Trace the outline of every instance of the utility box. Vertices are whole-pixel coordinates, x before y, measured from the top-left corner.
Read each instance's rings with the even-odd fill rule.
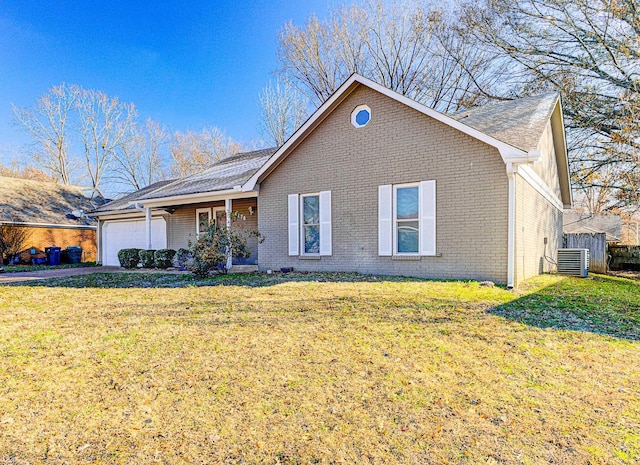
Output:
[[[557,270],[559,274],[583,277],[587,277],[589,269],[589,249],[558,249],[557,260]]]

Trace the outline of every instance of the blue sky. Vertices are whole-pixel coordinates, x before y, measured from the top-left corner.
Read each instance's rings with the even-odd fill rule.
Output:
[[[329,10],[341,3],[333,0],[307,0],[303,2],[238,0],[232,1],[191,0],[186,2],[171,2],[64,0],[0,0],[0,162],[6,163],[19,154],[21,146],[29,139],[12,124],[11,102],[20,107],[30,106],[52,86],[63,82],[100,90],[136,105],[142,120],[150,117],[174,130],[200,129],[205,126],[219,126],[237,141],[249,142],[258,138],[258,94],[277,70],[278,33],[288,20],[301,26],[312,13],[325,19]]]

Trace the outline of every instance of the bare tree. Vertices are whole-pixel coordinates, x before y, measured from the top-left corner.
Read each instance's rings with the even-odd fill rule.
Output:
[[[582,201],[595,211],[637,206],[639,179],[638,151],[640,147],[640,3],[636,0],[487,0],[483,5],[478,2],[469,3],[464,10],[463,30],[477,40],[477,45],[508,63],[511,70],[509,74],[520,95],[547,90],[558,90],[562,93],[568,133],[574,185],[587,196]]]
[[[151,184],[163,178],[164,174],[164,163],[161,150],[162,146],[167,143],[169,137],[165,129],[159,124],[148,118],[143,128],[136,124],[132,124],[127,128],[127,132],[118,145],[115,158],[115,162],[112,168],[113,175],[117,183],[122,184],[129,190],[138,190]]]
[[[306,119],[308,115],[307,109],[308,105],[307,99],[294,86],[287,82],[276,81],[275,83],[269,83],[263,90],[259,96],[260,112],[260,130],[263,137],[267,138],[277,146],[281,146]]]
[[[117,97],[108,97],[104,92],[95,90],[82,90],[76,104],[79,122],[79,128],[84,151],[85,168],[94,192],[100,193],[101,183],[115,156],[116,150],[130,133],[130,127],[134,122],[137,115],[134,105],[120,102]]]
[[[168,148],[170,154],[172,158],[172,175],[176,177],[182,177],[197,173],[209,167],[214,163],[229,156],[242,151],[242,146],[224,133],[221,129],[215,127],[205,128],[199,132],[190,131],[184,132],[176,132]]]
[[[3,257],[10,259],[15,257],[20,251],[30,236],[30,231],[26,228],[0,223],[0,264],[1,266]]]
[[[484,81],[488,75],[494,81],[495,74],[478,72],[487,68],[487,57],[483,55],[482,50],[470,48],[462,36],[451,33],[447,27],[449,18],[435,2],[370,0],[369,2],[340,8],[333,13],[328,21],[322,23],[313,15],[302,29],[289,23],[280,34],[279,58],[281,74],[287,79],[301,86],[316,105],[327,99],[348,76],[355,72],[363,75],[391,89],[429,106],[442,110],[456,110],[465,103],[471,92],[480,95],[489,92],[490,85]],[[465,53],[450,53],[463,48]]]
[[[9,166],[7,166],[0,164],[0,176],[10,177],[31,180],[45,182],[59,182],[59,179],[47,172],[34,166],[21,164],[14,159]]]
[[[34,138],[34,161],[42,168],[49,172],[64,184],[70,184],[72,180],[72,174],[77,165],[69,155],[71,115],[75,107],[80,91],[79,87],[74,85],[68,86],[64,83],[58,86],[53,86],[50,90],[37,100],[35,108],[19,108],[12,104],[14,121]]]

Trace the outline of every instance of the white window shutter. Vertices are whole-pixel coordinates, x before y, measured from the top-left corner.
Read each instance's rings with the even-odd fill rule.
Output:
[[[391,256],[393,252],[393,219],[392,196],[392,185],[382,185],[378,187],[378,244],[379,248],[378,253],[381,256]]]
[[[436,180],[420,182],[420,254],[430,256],[436,255]]]
[[[320,255],[327,256],[332,255],[332,229],[331,206],[331,191],[323,191],[319,194],[320,238]]]
[[[288,196],[288,251],[290,256],[295,256],[299,254],[299,239],[300,235],[299,222],[299,194],[292,194]]]

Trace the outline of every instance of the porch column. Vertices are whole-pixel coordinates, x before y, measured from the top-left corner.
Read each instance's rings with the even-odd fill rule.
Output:
[[[97,221],[96,236],[96,249],[97,247],[96,256],[96,262],[98,265],[102,265],[102,252],[103,248],[102,243],[102,230],[103,222],[98,217]]]
[[[146,218],[145,227],[147,242],[147,250],[153,249],[152,248],[151,223],[152,214],[151,216],[151,210],[148,206],[145,210]]]
[[[232,200],[228,197],[225,201],[226,223],[227,230],[229,231],[231,227],[231,220],[232,204]],[[232,255],[231,250],[228,254],[227,258],[227,262],[226,267],[229,271],[232,267]]]

